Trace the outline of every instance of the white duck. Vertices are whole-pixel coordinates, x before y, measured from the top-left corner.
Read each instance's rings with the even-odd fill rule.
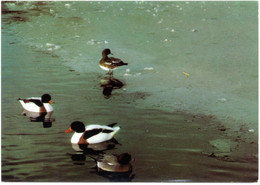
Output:
[[[112,139],[116,133],[120,130],[120,127],[112,127],[117,123],[113,123],[111,124],[106,126],[104,125],[96,125],[98,124],[93,125],[89,125],[85,127],[85,126],[82,122],[78,121],[72,122],[69,128],[65,133],[69,133],[70,132],[75,131],[71,139],[71,143],[74,144],[94,144],[104,142]]]
[[[45,94],[40,97],[34,97],[23,99],[20,98],[18,99],[21,104],[25,110],[32,112],[51,112],[53,111],[53,107],[50,105],[54,103],[51,100],[51,96],[49,94]]]

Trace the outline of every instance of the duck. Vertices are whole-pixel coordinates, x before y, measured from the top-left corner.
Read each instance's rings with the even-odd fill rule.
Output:
[[[35,112],[39,113],[48,112],[53,112],[54,108],[50,105],[54,103],[51,99],[51,96],[48,94],[44,94],[40,97],[33,97],[24,99],[18,98],[18,100],[21,104],[24,109],[30,112]]]
[[[107,73],[111,75],[113,74],[113,70],[114,70],[119,67],[124,65],[128,65],[128,63],[123,62],[121,59],[112,57],[108,57],[109,54],[114,55],[112,54],[110,49],[107,48],[102,51],[102,58],[99,63],[99,66],[104,70],[109,72]]]
[[[69,129],[65,131],[65,133],[69,133],[70,132],[75,131],[71,139],[71,143],[74,144],[95,144],[104,142],[112,139],[116,133],[120,130],[120,126],[114,127],[117,123],[113,123],[108,125],[100,125],[96,124],[88,125],[85,127],[84,123],[79,121],[75,121],[71,123]]]
[[[90,156],[91,158],[95,160],[96,164],[97,170],[99,173],[105,172],[106,173],[127,173],[132,172],[132,166],[130,162],[132,161],[132,158],[130,154],[128,153],[123,153],[119,155],[113,154],[99,154],[96,158]]]

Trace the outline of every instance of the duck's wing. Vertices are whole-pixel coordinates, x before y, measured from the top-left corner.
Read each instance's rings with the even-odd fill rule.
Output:
[[[97,159],[98,162],[102,162],[103,164],[114,165],[118,164],[117,158],[116,155],[110,154],[100,154]]]
[[[104,154],[100,156],[99,156],[96,162],[97,162],[97,167],[103,171],[111,172],[128,173],[132,171],[132,165],[130,164],[122,165],[118,163],[117,156],[115,155],[108,154]]]
[[[120,64],[124,62],[121,60],[122,59],[112,57],[109,57],[109,59],[110,59],[112,64]]]
[[[83,138],[86,139],[87,139],[102,132],[103,129],[99,128],[100,129],[94,129],[85,131]]]
[[[112,65],[119,66],[124,65],[128,65],[128,63],[124,63],[121,59],[112,57],[108,58],[111,60]]]
[[[102,133],[110,133],[114,131],[115,130],[108,129],[104,129],[103,128]]]
[[[37,99],[30,99],[29,102],[33,102],[35,104],[40,107],[43,106],[43,102],[42,104],[41,100]]]
[[[43,106],[43,103],[42,103],[40,98],[34,98],[20,99],[20,98],[17,100],[21,100],[25,103],[33,103],[40,107]]]

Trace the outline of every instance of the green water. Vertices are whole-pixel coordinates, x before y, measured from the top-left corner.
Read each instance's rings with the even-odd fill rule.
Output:
[[[91,159],[87,158],[83,165],[75,165],[67,154],[75,152],[70,145],[70,136],[63,133],[72,121],[80,120],[87,124],[97,123],[106,124],[117,122],[122,128],[115,138],[122,144],[107,153],[115,153],[130,152],[135,159],[133,163],[133,182],[147,181],[238,182],[256,181],[258,174],[258,156],[257,145],[258,131],[257,84],[258,80],[257,61],[257,2],[53,2],[24,2],[4,3],[4,10],[14,11],[2,13],[2,181],[108,181],[109,179],[100,176],[92,169],[95,165]],[[52,127],[44,129],[41,122],[30,122],[28,117],[21,116],[22,108],[16,99],[34,96],[39,96],[44,93],[50,93],[55,102]],[[130,64],[114,71],[114,77],[126,84],[123,88],[113,90],[110,98],[104,98],[100,81],[106,77],[106,72],[99,68],[98,63],[101,57],[101,51],[105,48],[110,48],[115,55]],[[209,157],[213,152],[217,157]],[[189,73],[188,78],[182,72]]]

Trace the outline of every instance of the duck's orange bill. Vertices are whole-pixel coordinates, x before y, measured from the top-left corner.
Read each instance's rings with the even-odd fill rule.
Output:
[[[68,133],[73,131],[70,126],[69,129],[64,132],[67,133]]]
[[[50,104],[54,104],[54,102],[50,100],[49,102]]]

